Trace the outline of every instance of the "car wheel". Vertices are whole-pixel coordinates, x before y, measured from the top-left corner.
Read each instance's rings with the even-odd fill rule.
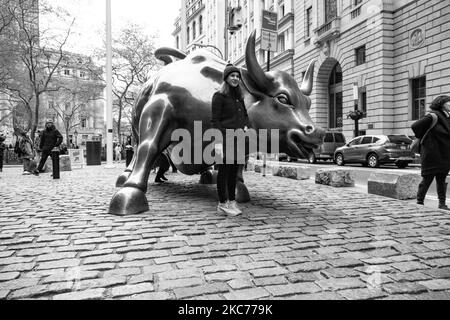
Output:
[[[308,157],[308,159],[309,163],[313,164],[317,162],[315,161],[317,161],[314,153],[310,153]]]
[[[340,153],[338,153],[335,158],[335,162],[338,166],[342,166],[346,163],[344,163],[344,158],[342,154]]]
[[[407,167],[408,165],[408,163],[406,162],[397,162],[396,165],[398,168],[403,169]]]
[[[376,168],[379,167],[379,163],[378,156],[374,153],[370,153],[367,158],[367,162],[368,166],[372,168]]]

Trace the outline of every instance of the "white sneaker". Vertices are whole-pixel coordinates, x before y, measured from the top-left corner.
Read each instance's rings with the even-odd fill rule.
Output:
[[[217,208],[217,212],[219,213],[223,213],[228,214],[228,202],[223,203],[219,202]]]
[[[21,174],[24,175],[31,175],[31,172],[25,171]]]
[[[236,201],[228,201],[228,208],[230,212],[228,215],[233,216],[237,216],[241,214],[242,214],[242,212],[238,207]]]

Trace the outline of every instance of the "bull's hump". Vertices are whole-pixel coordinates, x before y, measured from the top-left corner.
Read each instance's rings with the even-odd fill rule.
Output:
[[[194,56],[191,60],[192,63],[194,64],[198,64],[202,63],[206,61],[206,57],[202,55],[197,55],[199,56]]]

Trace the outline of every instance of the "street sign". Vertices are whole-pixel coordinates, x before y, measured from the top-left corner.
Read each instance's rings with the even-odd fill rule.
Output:
[[[265,30],[277,32],[278,28],[278,23],[277,14],[278,13],[265,10],[263,10],[263,13],[262,18],[263,16],[262,23],[262,29],[266,29]]]
[[[84,164],[84,150],[82,149],[68,149],[68,151],[71,162],[72,169],[74,167],[78,167],[83,168]]]
[[[261,49],[264,50],[272,52],[276,52],[277,50],[277,32],[262,30],[261,37]]]
[[[265,10],[262,10],[262,20],[261,43],[261,49],[271,52],[277,52],[277,43],[278,33],[277,35],[278,27],[278,20],[277,13]]]

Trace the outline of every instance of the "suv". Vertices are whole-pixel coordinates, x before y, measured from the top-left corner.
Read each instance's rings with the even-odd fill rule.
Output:
[[[407,135],[366,135],[354,138],[349,143],[342,147],[336,149],[334,157],[337,165],[342,166],[346,163],[360,163],[373,168],[377,167],[381,164],[388,163],[393,163],[399,168],[404,168],[408,166],[408,164],[414,161],[415,155],[410,148],[412,141]]]
[[[309,163],[316,163],[317,160],[329,160],[334,161],[334,151],[339,147],[345,145],[346,141],[345,137],[341,132],[333,131],[326,131],[326,132],[323,144],[317,148],[313,149],[313,153],[309,154],[308,159],[307,159]],[[279,161],[287,161],[291,162],[298,160],[296,158],[292,158],[283,153],[279,155]]]
[[[310,154],[308,158],[309,163],[316,163],[317,160],[329,160],[334,161],[334,153],[336,149],[346,144],[346,140],[344,136],[341,132],[331,131],[326,131],[324,142],[322,145],[315,149],[313,149],[313,153]]]

